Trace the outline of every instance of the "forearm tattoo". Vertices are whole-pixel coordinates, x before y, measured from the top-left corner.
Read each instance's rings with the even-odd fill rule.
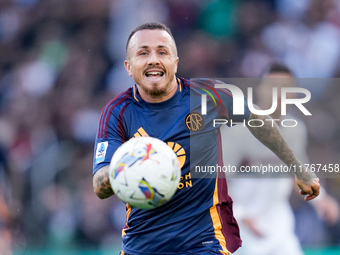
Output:
[[[95,174],[94,179],[94,190],[98,197],[103,199],[108,197],[114,194],[113,189],[112,191],[111,185],[109,179],[109,172],[107,167],[102,167],[104,168],[99,169],[97,173]]]
[[[296,169],[300,169],[301,165],[303,167],[301,163],[297,158],[286,142],[283,138],[280,132],[278,127],[274,121],[273,122],[263,121],[265,124],[259,128],[260,127],[252,127],[248,126],[249,130],[253,133],[253,135],[278,156],[283,162],[289,166],[296,166],[295,170]],[[297,171],[294,173],[297,179],[298,178],[307,183],[313,181],[317,176],[313,173],[309,171]],[[267,116],[253,115],[253,119],[260,119],[264,120],[270,118]]]

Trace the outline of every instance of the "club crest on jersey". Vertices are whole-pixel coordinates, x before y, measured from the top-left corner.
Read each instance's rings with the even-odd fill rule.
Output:
[[[102,143],[98,143],[96,149],[95,160],[95,164],[97,164],[103,162],[105,159],[106,151],[107,153],[108,142],[100,142]]]
[[[196,112],[190,112],[190,113],[186,115],[185,120],[185,124],[188,129],[188,130],[193,131],[198,131],[202,129],[204,125],[204,121],[203,117],[200,113]]]

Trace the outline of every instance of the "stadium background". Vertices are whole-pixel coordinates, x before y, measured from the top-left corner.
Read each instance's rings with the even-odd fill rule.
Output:
[[[99,200],[92,192],[92,174],[93,142],[100,113],[104,105],[119,92],[131,85],[132,80],[126,75],[123,65],[126,38],[131,29],[142,22],[159,21],[168,25],[172,30],[178,46],[180,61],[178,75],[186,77],[260,77],[266,66],[274,59],[281,61],[289,65],[299,78],[333,78],[331,82],[325,80],[307,85],[312,94],[312,100],[309,106],[314,117],[305,120],[309,131],[309,154],[312,163],[340,163],[340,103],[338,99],[340,88],[336,80],[340,75],[340,1],[324,0],[165,0],[71,0],[67,1],[49,0],[1,0],[0,5],[0,241],[0,246],[11,246],[14,254],[117,254],[120,246],[120,233],[125,220],[125,206],[114,197],[107,200]],[[330,226],[320,220],[300,198],[292,197],[292,205],[299,222],[296,227],[296,231],[307,254],[339,254],[340,234],[340,223]],[[328,192],[340,201],[340,177],[321,180]]]

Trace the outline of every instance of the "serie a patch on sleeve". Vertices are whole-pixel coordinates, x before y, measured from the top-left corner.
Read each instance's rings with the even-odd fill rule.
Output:
[[[95,164],[97,164],[103,162],[105,159],[106,154],[108,145],[108,142],[100,142],[102,143],[98,143],[96,147]]]

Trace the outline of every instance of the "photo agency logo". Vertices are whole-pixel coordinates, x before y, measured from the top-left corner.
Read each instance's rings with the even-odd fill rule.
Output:
[[[281,116],[287,116],[287,105],[294,105],[306,116],[310,116],[312,115],[307,109],[304,104],[310,101],[311,97],[310,91],[304,88],[296,87],[283,87],[279,90],[275,87],[272,88],[272,106],[268,109],[260,109],[256,108],[253,102],[253,87],[247,87],[247,102],[250,112],[259,116],[269,116],[277,110],[278,107],[279,95],[281,99]],[[255,127],[262,127],[266,121],[271,122],[273,128],[275,122],[279,122],[278,124],[285,127],[295,127],[299,123],[294,119],[287,119],[283,118],[282,120],[278,119],[259,119],[243,120],[243,122],[233,122],[233,120],[221,119],[214,119],[213,122],[214,127],[217,125],[223,125],[227,124],[231,126],[238,124],[243,124],[244,127],[248,126]],[[214,84],[214,93],[218,98],[219,102],[222,103],[221,99],[215,89],[226,89],[231,92],[233,99],[233,115],[244,115],[245,111],[245,97],[241,89],[234,85],[221,83],[221,84]],[[217,103],[212,93],[204,89],[201,89],[207,93],[205,94],[201,94],[201,115],[207,115],[207,96],[209,95],[212,99],[216,107]],[[289,94],[299,95],[299,98],[289,98]]]

